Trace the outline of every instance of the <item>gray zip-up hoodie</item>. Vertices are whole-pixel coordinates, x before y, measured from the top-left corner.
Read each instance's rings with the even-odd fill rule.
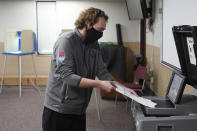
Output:
[[[85,44],[85,38],[79,33],[77,29],[67,33],[62,34],[55,43],[53,53],[51,60],[51,68],[49,74],[47,86],[46,91],[44,106],[50,109],[60,113],[67,114],[76,114],[80,115],[85,113],[92,93],[92,88],[80,88],[78,87],[82,77],[91,79],[95,79],[96,75],[100,80],[113,80],[113,77],[107,72],[106,66],[103,62],[100,50],[99,51],[99,46],[97,42],[90,44]]]

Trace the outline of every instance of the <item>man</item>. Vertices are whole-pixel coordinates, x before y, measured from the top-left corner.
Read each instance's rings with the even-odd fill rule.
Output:
[[[51,61],[51,69],[49,75],[44,105],[43,118],[43,131],[86,131],[86,111],[91,95],[93,87],[98,88],[110,92],[116,88],[111,85],[111,81],[115,79],[111,76],[108,72],[102,58],[97,40],[102,37],[103,33],[105,29],[108,18],[104,11],[94,8],[89,8],[82,12],[78,18],[75,22],[76,29],[71,32],[62,34],[55,43],[54,50]],[[95,76],[99,76],[97,77],[101,80],[95,80]],[[132,93],[136,93],[135,92],[131,90]]]

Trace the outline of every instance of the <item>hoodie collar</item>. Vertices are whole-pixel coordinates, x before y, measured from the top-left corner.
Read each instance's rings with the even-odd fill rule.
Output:
[[[84,42],[85,41],[85,37],[81,34],[77,28],[75,28],[74,31],[80,39]]]

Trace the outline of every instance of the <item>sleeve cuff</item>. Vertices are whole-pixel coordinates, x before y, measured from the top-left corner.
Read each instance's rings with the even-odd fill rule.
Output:
[[[71,74],[73,75],[69,76],[69,78],[67,78],[63,81],[66,83],[71,86],[76,87],[78,87],[82,78],[81,76],[75,74]]]

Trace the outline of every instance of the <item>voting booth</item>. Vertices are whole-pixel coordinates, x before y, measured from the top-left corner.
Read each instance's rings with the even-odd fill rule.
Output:
[[[24,30],[20,31],[16,30],[8,30],[5,32],[4,47],[4,52],[2,53],[4,56],[4,62],[2,70],[2,76],[1,83],[0,94],[2,91],[4,78],[6,67],[7,56],[12,55],[14,55],[18,57],[18,80],[19,92],[19,96],[21,96],[22,88],[22,72],[21,74],[22,66],[22,56],[27,55],[31,55],[32,57],[32,62],[35,75],[36,79],[36,84],[35,88],[40,92],[40,89],[38,88],[37,75],[35,63],[34,57],[34,53],[35,55],[37,51],[37,41],[35,32],[34,32],[31,30]]]
[[[134,120],[134,131],[197,131],[197,95],[193,93],[192,94],[182,95],[186,84],[190,85],[197,89],[197,31],[197,26],[174,26],[172,30],[173,32],[174,38],[179,59],[181,67],[181,71],[173,71],[171,78],[169,82],[165,97],[153,96],[147,98],[158,104],[154,108],[148,107],[140,104],[136,102],[132,102],[132,106],[131,108],[132,112],[132,116]]]

